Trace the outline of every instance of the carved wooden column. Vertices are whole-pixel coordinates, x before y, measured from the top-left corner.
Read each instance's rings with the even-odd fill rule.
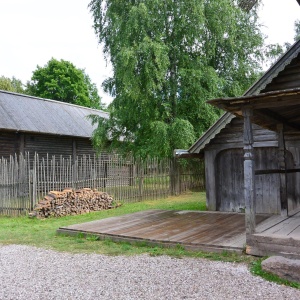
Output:
[[[288,214],[288,208],[287,189],[287,185],[286,166],[285,144],[284,131],[283,124],[278,124],[277,127],[278,133],[278,137],[279,157],[279,166],[280,170],[284,173],[280,173],[280,194],[281,214],[283,216],[287,216]]]
[[[256,225],[255,218],[256,208],[256,204],[255,175],[255,163],[254,158],[253,139],[253,135],[251,119],[253,113],[252,109],[246,108],[243,109],[244,123],[244,187],[245,209],[245,216],[246,230],[246,234],[254,234]]]

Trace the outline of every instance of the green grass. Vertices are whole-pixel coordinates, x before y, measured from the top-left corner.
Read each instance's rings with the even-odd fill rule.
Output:
[[[205,210],[205,193],[188,193],[179,197],[171,197],[164,199],[125,204],[116,209],[89,213],[84,215],[70,216],[60,218],[38,219],[31,219],[27,217],[0,217],[0,244],[20,244],[31,245],[39,247],[50,248],[60,251],[80,252],[113,253],[131,252],[129,251],[124,251],[123,248],[128,248],[128,245],[125,246],[120,243],[112,243],[97,241],[91,238],[87,239],[80,237],[64,237],[56,235],[56,231],[59,227],[101,219],[135,212],[155,208],[159,209],[198,210]],[[145,251],[136,246],[131,249],[132,253]],[[111,252],[111,248],[115,248]]]
[[[261,260],[250,256],[228,252],[218,253],[196,252],[187,251],[179,245],[174,248],[164,248],[160,246],[150,246],[145,242],[139,242],[132,244],[125,242],[114,242],[109,239],[99,241],[97,236],[91,235],[85,237],[82,233],[72,237],[70,236],[57,235],[56,230],[60,227],[102,219],[140,211],[150,209],[191,210],[205,210],[205,192],[191,192],[186,194],[175,197],[169,197],[165,199],[126,204],[116,209],[91,213],[77,216],[69,216],[60,218],[38,219],[31,219],[27,217],[0,217],[0,244],[4,245],[13,244],[20,244],[74,253],[94,253],[110,255],[133,255],[147,253],[153,256],[164,255],[168,255],[176,257],[183,257],[206,258],[212,260],[218,260],[232,262],[241,262],[250,264],[252,273],[268,280],[298,288],[300,288],[300,284],[291,283],[261,270]]]
[[[19,244],[28,245],[51,249],[59,251],[66,251],[74,253],[98,253],[110,255],[131,255],[145,253],[152,255],[169,255],[179,257],[185,256],[192,257],[203,257],[215,260],[234,261],[252,261],[251,258],[225,252],[220,254],[214,253],[192,252],[186,251],[180,246],[173,248],[165,248],[158,246],[154,247],[142,242],[138,242],[134,245],[124,242],[117,243],[110,240],[99,241],[97,237],[92,235],[85,237],[81,234],[72,237],[70,236],[57,235],[56,230],[60,227],[126,214],[149,209],[191,210],[205,210],[205,192],[191,192],[177,197],[169,197],[165,199],[156,200],[125,204],[116,209],[91,213],[77,216],[70,216],[59,218],[51,218],[42,220],[38,219],[31,219],[27,217],[0,217],[0,243],[4,245],[11,244]]]

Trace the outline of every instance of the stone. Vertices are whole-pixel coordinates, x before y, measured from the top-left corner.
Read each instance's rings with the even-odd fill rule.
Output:
[[[279,256],[272,256],[262,262],[262,268],[263,270],[276,275],[283,279],[285,279],[291,281],[300,283],[300,260],[292,259],[287,258]]]

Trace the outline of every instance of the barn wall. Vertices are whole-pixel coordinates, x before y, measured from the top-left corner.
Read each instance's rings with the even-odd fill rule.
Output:
[[[20,146],[20,135],[14,132],[6,132],[0,131],[0,157],[4,157],[7,158],[12,154],[18,153],[16,154],[18,154]]]
[[[205,151],[207,207],[209,210],[232,211],[242,211],[244,206],[243,193],[243,119],[235,118],[206,146]],[[254,142],[256,162],[256,169],[265,169],[278,168],[277,155],[278,148],[277,134],[273,132],[254,125]],[[272,174],[270,175],[256,175],[257,195],[257,213],[280,213],[279,198],[279,174]],[[287,140],[287,159],[289,167],[300,167],[300,142],[298,142],[300,136],[294,135],[286,136]],[[288,188],[289,208],[290,210],[300,205],[300,188],[298,182],[300,182],[300,174],[288,174]]]
[[[90,139],[86,139],[78,138],[74,141],[76,141],[76,151],[77,155],[81,156],[82,155],[92,155],[92,156],[96,153],[92,146],[92,143]]]
[[[217,200],[216,207],[218,211],[227,211],[242,212],[245,210],[244,191],[243,149],[239,148],[234,149],[229,149],[219,152],[216,158],[215,169],[216,167],[216,188]],[[280,195],[280,181],[279,174],[267,174],[265,175],[259,175],[255,176],[256,196],[256,212],[261,213],[276,214],[280,213],[280,207],[279,203]],[[273,148],[268,147],[264,148],[260,147],[254,149],[256,169],[278,169],[279,166],[277,158],[278,152],[278,148],[273,147]]]
[[[232,148],[243,148],[243,118],[235,118],[228,124],[227,124],[225,128],[221,130],[221,132],[214,137],[206,148],[207,150],[215,149],[220,150]],[[269,130],[264,129],[257,125],[253,124],[254,147],[278,147],[278,141],[277,133]]]
[[[86,138],[82,138],[61,136],[41,134],[31,133],[20,133],[5,131],[0,131],[0,157],[9,158],[10,154],[11,155],[27,152],[34,154],[35,152],[39,153],[40,157],[45,157],[48,153],[50,156],[54,155],[58,156],[69,157],[75,155],[94,155],[95,152],[92,146],[90,139]]]

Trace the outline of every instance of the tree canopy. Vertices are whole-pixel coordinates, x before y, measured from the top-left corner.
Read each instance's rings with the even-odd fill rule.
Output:
[[[170,156],[174,148],[188,148],[219,116],[220,112],[206,103],[206,100],[223,96],[234,96],[241,95],[255,80],[260,70],[260,61],[262,54],[263,38],[259,28],[255,7],[247,13],[231,0],[164,0],[140,0],[133,1],[111,0],[92,0],[89,6],[94,18],[94,28],[99,40],[104,46],[104,53],[113,65],[113,76],[103,83],[104,89],[115,97],[110,106],[111,115],[109,121],[95,120],[99,125],[95,135],[95,142],[101,149],[110,138],[112,148],[120,148],[143,156],[152,154],[162,156]]]
[[[11,91],[11,92],[20,93],[25,93],[25,89],[23,83],[22,84],[21,80],[17,79],[14,77],[10,78],[3,76],[1,76],[0,79],[0,90]]]
[[[57,60],[53,58],[43,67],[37,66],[36,70],[34,71],[30,82],[27,83],[27,93],[34,96],[56,100],[93,108],[101,108],[101,100],[95,84],[91,82],[90,77],[84,72],[86,71],[77,68],[70,62],[63,60]]]

